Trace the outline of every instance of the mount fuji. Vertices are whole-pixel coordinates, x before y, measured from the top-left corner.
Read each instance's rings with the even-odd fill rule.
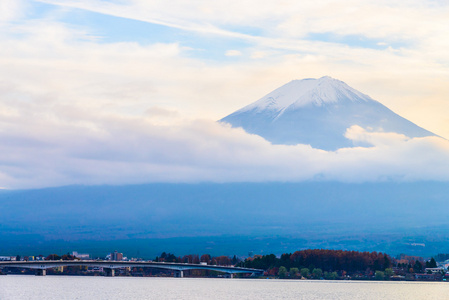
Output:
[[[250,250],[257,254],[290,253],[300,249],[341,249],[385,252],[391,254],[407,253],[413,255],[430,256],[436,253],[449,253],[449,221],[447,217],[449,185],[446,181],[397,181],[393,178],[374,182],[350,182],[318,180],[291,182],[242,182],[220,183],[209,182],[189,183],[155,183],[136,185],[67,186],[32,190],[0,190],[0,255],[66,253],[75,250],[102,257],[112,249],[119,249],[129,256],[151,258],[163,252],[180,254],[203,253],[214,255],[246,255]],[[309,144],[316,148],[331,150],[354,146],[354,142],[344,136],[347,129],[356,124],[370,131],[396,132],[411,137],[432,136],[432,133],[399,116],[378,102],[335,79],[325,77],[318,79],[295,80],[281,87],[254,103],[245,107],[221,120],[261,136],[274,144]]]
[[[411,138],[436,135],[426,130],[398,115],[374,99],[350,87],[344,82],[326,76],[318,79],[293,80],[268,94],[257,101],[227,116],[219,121],[229,123],[233,127],[241,127],[249,133],[259,135],[274,144],[284,144],[288,145],[303,144],[308,144],[315,148],[333,151],[340,148],[369,145],[351,140],[345,137],[346,130],[355,124],[370,132],[392,132],[404,135]]]

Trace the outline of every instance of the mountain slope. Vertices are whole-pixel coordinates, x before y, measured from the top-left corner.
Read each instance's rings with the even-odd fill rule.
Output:
[[[356,144],[344,136],[347,129],[356,124],[369,131],[386,132],[393,132],[403,134],[409,137],[421,137],[435,135],[396,114],[380,103],[350,87],[343,82],[326,76],[318,79],[294,80],[277,89],[255,102],[219,120],[230,124],[234,127],[241,127],[249,133],[260,135],[272,143],[292,145],[297,144],[309,144],[313,147],[328,150],[334,150],[345,147],[364,146],[369,145]]]
[[[253,249],[257,253],[283,253],[305,248],[324,248],[385,251],[392,253],[413,253],[418,250],[427,255],[438,253],[449,253],[449,222],[447,218],[449,186],[446,182],[389,182],[356,184],[334,182],[263,183],[190,184],[155,184],[124,186],[78,186],[16,191],[5,191],[0,194],[0,255],[65,253],[75,250],[103,255],[115,248],[128,254],[139,256],[136,251],[146,252],[153,257],[164,251],[174,252],[178,255],[190,253],[214,253],[218,255],[231,254],[244,255]],[[426,243],[426,248],[416,249],[410,243]]]

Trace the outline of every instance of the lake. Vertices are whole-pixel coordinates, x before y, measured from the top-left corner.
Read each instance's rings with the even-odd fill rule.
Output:
[[[320,281],[249,279],[200,278],[114,277],[43,276],[19,275],[0,276],[0,300],[24,299],[28,300],[40,299],[449,299],[449,283],[441,282],[396,282],[352,281]]]

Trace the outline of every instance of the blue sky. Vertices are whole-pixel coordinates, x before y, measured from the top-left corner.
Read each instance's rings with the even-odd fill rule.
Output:
[[[86,31],[97,38],[99,43],[136,42],[142,45],[157,43],[178,43],[185,47],[191,48],[187,55],[191,55],[198,58],[209,59],[220,61],[226,60],[230,55],[225,54],[231,49],[242,52],[254,46],[253,42],[243,37],[229,37],[178,28],[157,23],[134,18],[128,15],[122,17],[111,14],[97,12],[83,8],[82,1],[79,5],[74,6],[61,12],[61,6],[71,1],[51,1],[47,2],[32,2],[32,7],[29,11],[28,18],[41,18],[47,16],[57,21]],[[301,40],[313,42],[335,43],[345,45],[349,47],[383,50],[388,47],[399,48],[404,46],[407,41],[391,40],[387,43],[381,38],[370,38],[360,34],[341,34],[329,31],[317,32],[312,31],[303,36]],[[254,26],[250,24],[241,25],[225,24],[219,28],[222,30],[251,37],[267,37],[266,28]],[[292,49],[280,49],[282,54],[298,52]]]
[[[118,1],[82,0],[5,0],[0,3],[0,113],[0,137],[2,141],[0,167],[0,187],[19,188],[72,184],[117,184],[162,181],[223,181],[306,180],[320,174],[329,179],[352,181],[362,177],[366,180],[385,178],[431,179],[448,178],[444,164],[422,172],[423,167],[448,159],[447,145],[439,141],[402,141],[401,147],[382,148],[380,144],[372,150],[346,149],[336,153],[326,153],[301,145],[297,147],[276,147],[257,137],[217,125],[215,121],[256,100],[292,79],[317,78],[327,75],[337,78],[386,105],[400,115],[445,138],[449,138],[449,42],[447,38],[449,5],[442,1],[413,0],[409,1],[328,0],[318,1],[164,1],[122,0]],[[423,159],[411,169],[410,161],[417,156]],[[385,174],[375,165],[383,158]],[[388,156],[398,158],[398,162],[392,165]],[[359,165],[361,159],[365,168],[346,168]],[[328,162],[314,166],[310,161]],[[275,175],[262,176],[266,170]],[[248,159],[248,148],[254,154]]]

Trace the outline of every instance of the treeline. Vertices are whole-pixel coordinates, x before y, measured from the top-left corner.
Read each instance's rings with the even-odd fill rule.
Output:
[[[56,254],[51,254],[46,257],[45,260],[78,260],[75,256],[71,255],[68,253],[69,254],[65,254],[61,256],[60,256]]]
[[[181,256],[175,256],[174,254],[170,253],[163,252],[161,255],[156,257],[153,261],[160,262],[166,262],[185,263],[196,264],[205,263],[209,265],[233,266],[242,261],[234,255],[233,257],[223,256],[212,257],[212,256],[208,254],[204,254],[200,256],[197,254],[193,254]]]
[[[303,250],[288,254],[282,254],[279,259],[273,254],[261,256],[255,256],[252,258],[248,258],[244,261],[239,263],[238,266],[268,270],[283,268],[298,270],[304,269],[315,270],[329,273],[343,271],[350,273],[360,272],[368,270],[377,271],[384,271],[392,267],[392,259],[389,255],[378,252],[365,252],[336,250],[313,249],[315,250]]]

